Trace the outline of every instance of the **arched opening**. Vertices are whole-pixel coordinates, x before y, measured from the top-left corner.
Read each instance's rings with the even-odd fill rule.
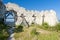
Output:
[[[14,13],[10,12],[9,11],[6,15],[6,22],[14,22],[14,15],[13,17]]]
[[[7,28],[9,35],[8,40],[12,40],[13,36],[11,38],[11,36],[14,32],[15,27],[15,23],[17,19],[17,13],[13,10],[9,10],[11,11],[6,11],[4,19],[4,23],[8,26],[8,30]]]
[[[5,14],[5,16],[4,21],[6,25],[11,26],[15,26],[15,24],[16,20],[15,15],[17,18],[16,13],[14,10],[9,10],[11,11],[7,11]]]

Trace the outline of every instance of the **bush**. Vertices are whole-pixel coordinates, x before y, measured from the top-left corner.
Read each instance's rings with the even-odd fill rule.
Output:
[[[21,25],[17,26],[16,25],[15,32],[22,32],[23,30],[23,26]]]
[[[48,29],[49,26],[48,23],[45,23],[42,25],[44,29]]]
[[[31,35],[36,35],[40,34],[36,31],[35,27],[33,30],[32,28]]]
[[[60,23],[58,23],[55,27],[57,31],[60,30]]]
[[[7,31],[8,27],[9,26],[5,25],[1,20],[0,25],[0,40],[7,40],[7,39],[9,35]]]

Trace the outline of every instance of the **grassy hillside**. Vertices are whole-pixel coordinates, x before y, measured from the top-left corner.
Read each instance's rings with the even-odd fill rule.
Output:
[[[54,27],[46,27],[49,25],[45,24],[44,25],[44,26],[35,25],[31,25],[29,28],[23,27],[25,28],[21,29],[25,31],[15,33],[15,36],[14,36],[16,40],[60,40],[60,34],[59,29],[56,28],[56,26]],[[60,26],[60,24],[57,26],[57,27]],[[57,29],[58,31],[57,33]]]
[[[54,26],[50,26],[46,23],[43,24],[45,25],[41,25],[33,24],[29,26],[31,27],[24,27],[20,25],[21,26],[16,26],[14,32],[15,35],[14,36],[15,40],[60,40],[60,23],[59,23]],[[9,35],[7,31],[8,31],[9,27],[7,26],[2,22],[0,22],[0,40],[7,40],[7,39]]]

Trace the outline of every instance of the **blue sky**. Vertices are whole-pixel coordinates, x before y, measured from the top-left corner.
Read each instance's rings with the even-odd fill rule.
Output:
[[[3,0],[3,3],[8,3],[9,2],[17,4],[20,6],[21,6],[29,10],[40,10],[38,11],[44,10],[48,10],[52,9],[56,11],[58,19],[60,19],[60,0]]]

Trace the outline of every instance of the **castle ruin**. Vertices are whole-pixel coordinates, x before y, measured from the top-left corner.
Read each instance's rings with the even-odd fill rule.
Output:
[[[22,23],[22,19],[27,26],[28,24],[31,25],[33,21],[35,23],[40,25],[42,25],[43,23],[45,23],[45,22],[48,23],[50,26],[53,26],[56,25],[58,23],[58,20],[56,15],[56,12],[54,10],[49,10],[49,11],[48,10],[45,10],[45,11],[42,10],[42,11],[37,11],[37,10],[27,10],[25,8],[21,7],[16,4],[13,3],[8,3],[4,5],[2,2],[2,1],[0,1],[0,21],[3,20],[5,24],[10,25],[11,24],[11,25],[20,25]],[[22,14],[26,17],[22,17]],[[11,16],[13,16],[13,18],[11,18]],[[9,21],[8,19],[10,19]],[[11,21],[11,20],[13,20]],[[10,16],[10,17],[9,16]],[[9,17],[9,18],[8,18]],[[25,20],[25,21],[24,20]],[[13,21],[13,22],[12,21]]]

